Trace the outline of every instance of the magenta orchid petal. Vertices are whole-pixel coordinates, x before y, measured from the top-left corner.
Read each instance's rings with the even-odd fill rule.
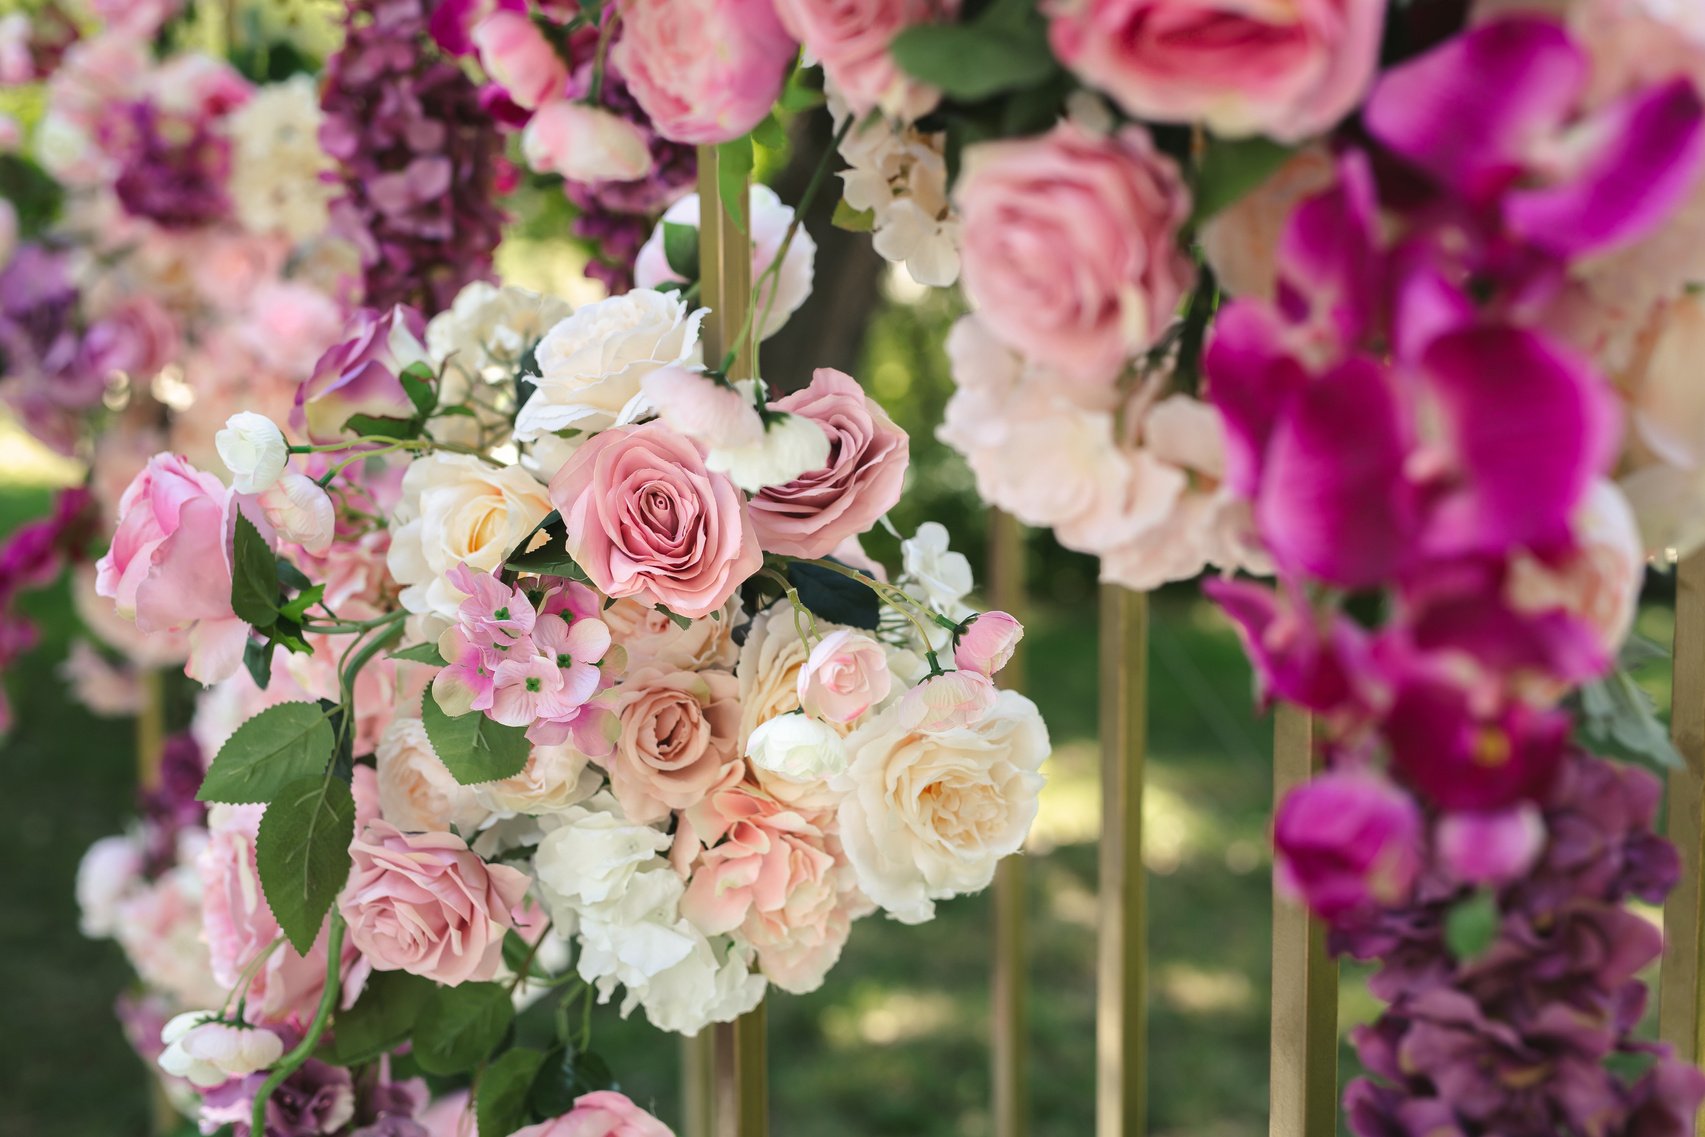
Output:
[[[1568,714],[1511,703],[1490,717],[1475,714],[1471,693],[1455,682],[1422,674],[1400,683],[1383,727],[1397,770],[1424,797],[1446,810],[1496,810],[1540,796],[1549,786],[1561,762],[1571,723]]]
[[[1352,150],[1339,161],[1337,180],[1330,188],[1298,205],[1285,229],[1279,247],[1278,307],[1288,320],[1306,328],[1311,336],[1335,344],[1360,342],[1375,324],[1381,299],[1381,264],[1378,237],[1378,205],[1371,169],[1364,154]]]
[[[1507,228],[1528,242],[1557,256],[1572,257],[1602,251],[1647,236],[1663,223],[1698,183],[1705,146],[1705,104],[1689,79],[1681,78],[1629,95],[1574,129],[1577,137],[1564,142],[1565,149],[1586,151],[1573,172],[1551,184],[1511,191],[1503,205]]]
[[[1237,495],[1253,499],[1260,482],[1267,444],[1282,407],[1309,381],[1304,367],[1283,348],[1283,330],[1269,307],[1253,301],[1242,300],[1231,303],[1219,312],[1204,358],[1209,398],[1221,415],[1226,431],[1226,485]]]
[[[1559,23],[1539,17],[1514,17],[1484,23],[1389,71],[1376,86],[1364,110],[1364,123],[1374,138],[1449,189],[1473,199],[1485,200],[1503,191],[1523,172],[1533,145],[1562,126],[1575,107],[1587,79],[1588,59]]]
[[[1404,472],[1411,434],[1405,407],[1391,375],[1375,361],[1359,357],[1307,385],[1292,402],[1273,433],[1256,508],[1257,527],[1277,564],[1347,588],[1367,586],[1392,577],[1413,553],[1412,542],[1416,528],[1414,504]]]
[[[1264,705],[1276,698],[1322,713],[1356,705],[1363,700],[1359,687],[1368,667],[1366,637],[1353,623],[1340,617],[1323,630],[1311,618],[1311,613],[1284,604],[1280,595],[1267,585],[1229,578],[1210,578],[1203,582],[1204,593],[1218,604],[1237,626],[1256,672],[1259,699]]]

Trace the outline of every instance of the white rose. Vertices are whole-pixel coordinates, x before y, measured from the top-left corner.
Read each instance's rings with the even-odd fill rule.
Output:
[[[829,436],[816,421],[805,417],[784,413],[765,422],[763,436],[752,445],[708,450],[705,466],[712,471],[725,472],[740,489],[754,493],[768,486],[784,485],[808,471],[820,469],[828,463],[830,447]]]
[[[534,860],[534,870],[545,893],[572,908],[582,909],[607,902],[623,894],[633,876],[641,869],[661,862],[658,855],[669,848],[672,838],[653,827],[628,821],[610,793],[600,793],[583,805],[572,806],[561,815],[560,824],[541,839]]]
[[[118,925],[120,903],[142,879],[143,855],[136,842],[127,836],[110,836],[96,841],[84,854],[76,873],[75,894],[81,915],[80,930],[88,938],[106,938],[113,935]]]
[[[270,1067],[281,1058],[283,1051],[282,1039],[270,1030],[218,1021],[213,1012],[199,1011],[180,1014],[167,1022],[161,1033],[161,1041],[167,1045],[157,1062],[166,1073],[186,1079],[198,1087],[210,1088]]]
[[[1050,751],[1046,729],[1033,702],[1013,691],[1001,691],[993,708],[974,724],[931,734],[904,728],[897,704],[863,725],[847,739],[849,766],[834,784],[845,792],[837,812],[840,835],[861,891],[902,923],[920,923],[933,918],[935,900],[979,890],[991,883],[997,861],[1020,850],[1036,811],[1043,779],[1038,770]]]
[[[472,790],[484,808],[501,817],[560,813],[592,797],[602,785],[602,776],[589,766],[589,759],[569,745],[534,746],[522,771],[512,777],[479,785]]]
[[[245,411],[230,416],[224,428],[215,433],[215,446],[220,458],[233,476],[232,486],[238,493],[255,494],[271,488],[282,475],[288,462],[289,452],[288,445],[280,428],[263,414]]]
[[[634,420],[650,408],[639,387],[646,374],[663,366],[697,363],[699,328],[705,309],[690,310],[679,296],[648,290],[636,290],[586,306],[554,326],[537,346],[536,357],[540,370],[535,389],[519,412],[515,429],[517,439],[528,441],[568,428],[588,431]]]
[[[285,540],[295,542],[311,555],[319,556],[328,552],[335,534],[335,509],[327,492],[316,481],[302,474],[287,474],[260,494],[259,504],[267,520]]]
[[[949,549],[949,533],[941,524],[931,521],[920,525],[913,537],[902,542],[903,574],[923,591],[925,599],[940,612],[951,617],[963,608],[962,600],[973,588],[973,575],[968,559],[963,555]]]
[[[795,782],[827,779],[845,770],[847,762],[846,742],[831,725],[803,714],[787,714],[770,719],[754,729],[747,743],[746,754],[759,769],[783,776]]]
[[[498,569],[505,559],[553,508],[545,488],[520,466],[493,468],[474,456],[437,453],[413,461],[404,476],[387,562],[390,573],[403,587],[400,599],[406,610],[423,615],[421,634],[432,639],[455,620],[456,610],[466,596],[443,578],[445,573],[463,561],[478,573]]]
[[[1570,520],[1575,550],[1560,562],[1546,563],[1524,550],[1512,559],[1504,597],[1518,612],[1535,613],[1560,609],[1582,619],[1596,634],[1598,645],[1613,658],[1632,628],[1644,579],[1646,559],[1637,522],[1628,501],[1612,481],[1600,479],[1594,483]]]
[[[580,949],[576,967],[581,978],[597,987],[601,1003],[608,1000],[616,985],[627,987],[624,1014],[641,999],[653,978],[689,957],[700,936],[679,912],[684,883],[679,875],[659,858],[652,858],[651,867],[628,876],[621,893],[604,902],[578,907]]]
[[[639,999],[653,1027],[691,1037],[713,1022],[730,1022],[755,1008],[763,996],[767,985],[763,976],[751,974],[747,953],[724,936],[711,941],[699,934],[685,958],[651,978],[644,987]]]
[[[485,822],[489,812],[477,800],[474,789],[458,783],[432,749],[423,724],[419,718],[396,717],[379,738],[375,753],[378,793],[381,816],[405,831],[444,831],[453,827],[467,839]]]
[[[473,281],[460,291],[449,309],[433,317],[427,324],[426,342],[432,364],[467,377],[508,382],[527,351],[552,327],[572,314],[572,306],[562,299],[513,286],[499,287],[484,281]]]

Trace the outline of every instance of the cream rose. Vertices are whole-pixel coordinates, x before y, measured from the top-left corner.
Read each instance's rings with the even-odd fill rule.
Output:
[[[837,812],[839,834],[860,888],[870,899],[903,923],[920,923],[933,918],[933,901],[982,889],[991,882],[998,860],[1019,851],[1035,814],[1044,777],[1037,771],[1050,752],[1047,731],[1033,702],[1014,692],[1001,690],[992,709],[970,725],[933,733],[907,729],[898,704],[871,719],[848,738],[849,766],[835,783],[846,792]]]
[[[394,718],[379,739],[375,752],[378,792],[381,816],[403,831],[445,831],[453,827],[467,838],[487,819],[489,812],[476,798],[474,789],[460,785],[432,750],[423,724],[419,718]]]
[[[589,759],[568,744],[547,746],[535,746],[521,772],[509,778],[480,785],[473,790],[478,802],[493,814],[502,817],[521,815],[537,816],[560,813],[592,796],[601,786],[602,778],[589,768]]]
[[[640,390],[643,378],[660,367],[696,362],[703,309],[691,310],[678,296],[652,290],[638,289],[581,308],[554,326],[537,345],[536,357],[540,372],[534,391],[521,408],[515,426],[516,438],[528,442],[564,429],[594,430],[635,420],[648,406]]]
[[[733,669],[738,651],[731,637],[738,603],[734,599],[712,616],[693,621],[683,628],[665,614],[630,598],[623,598],[604,610],[601,617],[610,629],[613,641],[626,649],[629,666],[635,668],[652,662],[686,670]]]
[[[492,468],[471,455],[435,454],[414,461],[405,473],[387,561],[391,574],[404,586],[400,599],[405,608],[424,617],[422,633],[431,639],[455,621],[455,612],[466,596],[444,577],[459,562],[478,572],[492,572],[552,508],[546,489],[521,467]]]

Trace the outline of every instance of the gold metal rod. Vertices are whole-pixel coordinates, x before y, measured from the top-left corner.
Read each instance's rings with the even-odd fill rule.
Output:
[[[139,671],[141,697],[135,721],[135,732],[138,781],[141,788],[146,791],[157,789],[161,781],[165,731],[165,697],[163,672],[157,668],[144,668]]]
[[[1684,1062],[1698,1063],[1704,1052],[1701,972],[1705,964],[1705,808],[1705,551],[1684,559],[1677,567],[1676,581],[1671,720],[1672,739],[1686,766],[1668,774],[1666,835],[1675,844],[1681,859],[1681,879],[1664,906],[1665,940],[1659,982],[1659,1034]]]
[[[1324,925],[1310,917],[1305,907],[1274,894],[1273,922],[1270,1063],[1270,1137],[1332,1137],[1336,1130],[1337,1104],[1337,1019],[1338,967],[1327,951]],[[1294,707],[1282,705],[1276,710],[1274,732],[1274,772],[1275,808],[1290,789],[1306,781],[1320,766],[1314,747],[1312,716]]]
[[[1145,874],[1142,859],[1142,804],[1145,757],[1148,605],[1147,595],[1105,584],[1100,591],[1100,712],[1102,819],[1099,874],[1096,1137],[1134,1137],[1144,1132],[1146,1121],[1146,978]]]
[[[994,1137],[1025,1137],[1029,1128],[1029,1089],[1027,1073],[1027,865],[1023,854],[1004,859],[997,869],[993,899],[993,938],[991,988],[992,1027],[991,1054]],[[1022,527],[1016,519],[1000,511],[989,512],[987,593],[990,606],[1025,620],[1025,551]],[[1022,690],[1024,654],[1022,648],[996,677],[1002,686]]]
[[[700,274],[702,303],[711,310],[702,327],[706,365],[716,368],[731,348],[740,351],[729,373],[731,378],[750,377],[755,371],[748,344],[736,344],[751,298],[751,248],[748,235],[736,226],[721,192],[716,148],[707,146],[698,148],[700,211]],[[761,1005],[731,1024],[716,1024],[708,1031],[711,1056],[710,1119],[703,1131],[689,1127],[689,1132],[707,1132],[712,1137],[768,1137],[767,1071],[765,1065],[765,1008]],[[738,209],[749,219],[748,187],[741,185]]]
[[[713,1056],[712,1033],[708,1028],[691,1037],[683,1037],[681,1041],[682,1137],[712,1137],[712,1116]]]

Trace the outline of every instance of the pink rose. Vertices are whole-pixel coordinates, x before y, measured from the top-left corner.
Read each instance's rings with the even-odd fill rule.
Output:
[[[888,695],[892,682],[884,647],[870,636],[852,629],[841,629],[826,634],[812,650],[798,676],[797,687],[801,705],[807,715],[836,723],[850,723]]]
[[[105,314],[90,327],[81,346],[84,368],[104,378],[113,372],[122,372],[138,379],[149,378],[179,355],[179,333],[174,317],[158,302],[146,294],[128,299]]]
[[[721,607],[762,564],[762,555],[740,493],[726,476],[708,471],[698,448],[657,421],[603,431],[581,446],[551,479],[548,496],[566,522],[568,552],[603,593],[611,598],[634,597],[650,605],[662,604],[683,617],[700,618]]]
[[[346,324],[344,340],[327,350],[316,363],[312,376],[299,388],[291,425],[317,443],[335,442],[345,434],[347,421],[354,415],[404,419],[412,418],[417,411],[398,377],[409,365],[426,359],[427,353],[421,341],[425,333],[425,320],[417,310],[398,304],[385,313],[372,309],[357,310]]]
[[[942,732],[975,724],[994,708],[998,700],[997,691],[989,677],[974,671],[956,670],[928,677],[901,696],[897,711],[897,720],[909,730],[928,733]]]
[[[836,858],[828,851],[829,839],[810,819],[743,784],[719,791],[691,814],[695,838],[715,843],[698,857],[681,903],[681,912],[708,936],[737,931],[756,949],[764,975],[783,989],[800,994],[816,989],[841,953],[851,925],[841,904]]]
[[[1010,661],[1024,633],[1023,625],[1014,617],[1004,611],[987,611],[974,616],[962,635],[958,637],[954,653],[955,664],[960,669],[992,677]]]
[[[522,146],[527,165],[538,171],[555,173],[575,182],[631,181],[647,176],[654,162],[646,138],[635,124],[607,110],[558,99],[538,108],[523,132]]]
[[[1438,821],[1435,834],[1440,860],[1455,879],[1468,884],[1502,885],[1523,877],[1537,860],[1545,845],[1546,827],[1540,809],[1531,802],[1523,802],[1503,810],[1494,812],[1459,812],[1448,814]]]
[[[1236,136],[1263,133],[1282,141],[1296,141],[1329,129],[1358,104],[1373,74],[1383,26],[1385,0],[1283,0],[1255,5],[1213,0],[1063,0],[1051,8],[1050,41],[1059,59],[1087,83],[1107,93],[1133,117],[1166,122],[1201,122],[1217,135]]]
[[[621,33],[612,50],[612,61],[658,133],[676,142],[714,144],[742,137],[769,114],[797,54],[797,47],[778,21],[771,0],[634,0],[623,7]]]
[[[775,402],[773,408],[815,421],[831,439],[828,465],[780,485],[766,487],[750,500],[752,524],[765,551],[806,558],[827,556],[846,539],[865,532],[898,501],[909,457],[907,436],[849,375],[825,367],[815,371],[810,385]]]
[[[594,1091],[576,1099],[570,1112],[552,1120],[528,1126],[516,1131],[511,1137],[675,1137],[670,1129],[618,1091]]]
[[[1326,772],[1288,794],[1275,815],[1276,882],[1281,891],[1304,901],[1318,916],[1329,921],[1369,904],[1391,905],[1405,900],[1421,867],[1421,816],[1411,795],[1379,776],[1359,769]]]
[[[907,121],[918,119],[933,109],[940,96],[938,91],[907,76],[892,59],[888,48],[896,35],[909,26],[950,20],[959,10],[959,0],[775,0],[775,8],[784,27],[804,45],[807,55],[821,61],[828,83],[841,93],[857,118],[877,108]]]
[[[962,220],[964,286],[988,330],[1007,345],[1080,381],[1111,382],[1130,356],[1152,345],[1163,333],[1193,277],[1193,267],[1178,245],[1178,231],[1190,213],[1190,197],[1174,161],[1156,150],[1147,131],[1134,126],[1104,137],[1068,121],[1041,137],[981,144],[969,154],[958,191]]]
[[[177,455],[157,454],[128,486],[119,502],[117,527],[110,550],[97,562],[96,592],[113,600],[120,614],[133,618],[143,633],[187,632],[191,649],[186,674],[204,683],[214,683],[234,673],[240,665],[248,628],[231,610],[230,532],[234,525],[235,497],[215,476],[195,469]]]
[[[714,670],[691,672],[653,665],[637,669],[616,688],[614,705],[620,726],[613,754],[601,760],[608,770],[612,789],[625,814],[634,822],[647,823],[662,819],[673,809],[685,809],[699,803],[723,778],[727,767],[739,766],[739,684],[729,672]]]
[[[526,874],[509,866],[488,864],[451,833],[406,834],[384,820],[372,820],[351,845],[352,875],[339,900],[339,908],[349,925],[351,939],[376,970],[404,970],[448,986],[491,979],[499,969],[504,933],[513,925],[529,884]]]
[[[568,78],[566,65],[526,12],[499,10],[482,19],[473,29],[472,38],[482,66],[493,81],[502,87],[517,105],[533,110],[563,92]]]

